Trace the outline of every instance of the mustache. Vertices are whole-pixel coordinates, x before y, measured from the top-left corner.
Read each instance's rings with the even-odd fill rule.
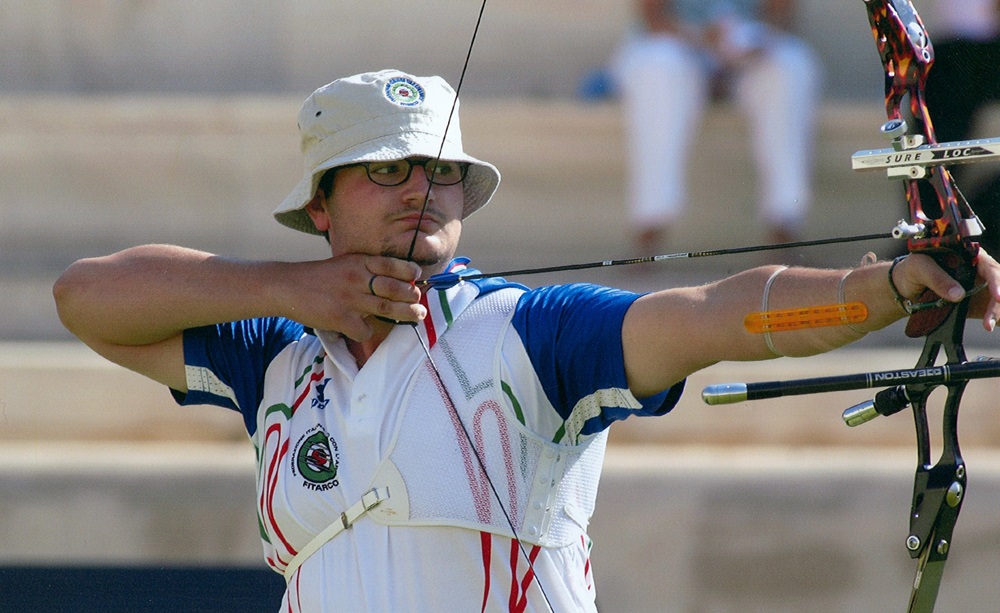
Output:
[[[416,215],[421,217],[423,220],[432,221],[439,224],[443,223],[445,216],[443,212],[433,204],[428,204],[427,206],[419,208],[415,207],[404,207],[394,212],[392,216],[396,218],[404,218]]]

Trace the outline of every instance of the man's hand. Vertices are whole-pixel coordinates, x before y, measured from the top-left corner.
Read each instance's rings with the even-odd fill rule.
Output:
[[[356,341],[366,340],[373,332],[372,319],[376,317],[401,322],[418,322],[428,315],[426,308],[420,304],[421,292],[414,284],[421,274],[421,268],[415,263],[394,258],[351,254],[318,261],[298,263],[292,266],[294,271],[281,286],[284,297],[277,297],[284,305],[284,315],[312,328],[339,332]]]
[[[943,269],[930,257],[918,254],[910,254],[892,270],[892,280],[902,297],[916,301],[926,288],[948,301],[955,302],[962,300],[966,293],[962,286]],[[969,313],[969,317],[982,317],[984,330],[993,332],[1000,317],[1000,264],[984,250],[980,250],[977,262],[977,285],[986,285],[985,290],[976,293],[972,300]]]
[[[984,250],[980,249],[977,264],[977,284],[986,284],[986,290],[976,295],[973,299],[970,306],[970,312],[972,316],[983,317],[983,328],[991,333],[995,328],[1000,315],[1000,263]]]

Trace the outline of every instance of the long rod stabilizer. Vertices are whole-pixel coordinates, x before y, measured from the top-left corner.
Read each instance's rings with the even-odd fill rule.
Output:
[[[864,373],[800,379],[796,380],[749,383],[732,383],[712,385],[703,388],[702,397],[705,403],[711,405],[731,404],[746,401],[789,396],[915,384],[941,385],[950,382],[986,378],[1000,377],[1000,360],[984,359],[958,364]]]

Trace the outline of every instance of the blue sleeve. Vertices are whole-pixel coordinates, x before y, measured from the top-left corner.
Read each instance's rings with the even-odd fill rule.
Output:
[[[588,284],[573,284],[545,287],[527,292],[520,299],[512,322],[522,341],[549,401],[565,420],[581,399],[604,389],[627,389],[622,342],[622,325],[626,312],[640,294]],[[591,434],[607,428],[611,423],[635,415],[659,416],[671,410],[680,398],[684,385],[683,381],[660,393],[640,400],[641,408],[618,406],[602,406],[599,414],[588,419],[582,434]]]
[[[253,434],[256,427],[256,411],[263,397],[263,384],[265,371],[272,360],[282,349],[302,336],[304,329],[302,325],[283,318],[260,318],[189,329],[184,332],[184,357],[189,379],[189,389],[187,395],[174,391],[175,399],[182,405],[208,404],[232,409],[242,413],[249,432]],[[191,376],[202,383],[192,386]]]

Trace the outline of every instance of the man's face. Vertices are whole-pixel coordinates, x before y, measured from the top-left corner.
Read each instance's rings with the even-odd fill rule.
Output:
[[[402,184],[389,187],[379,185],[370,180],[363,165],[337,169],[331,193],[326,202],[325,215],[312,217],[321,231],[323,223],[328,225],[332,254],[362,253],[407,259],[416,234],[412,259],[431,274],[441,271],[455,254],[461,231],[461,219],[464,201],[462,183],[451,185],[430,185],[422,166],[414,166],[409,178]],[[421,219],[421,210],[426,196],[428,203]]]

